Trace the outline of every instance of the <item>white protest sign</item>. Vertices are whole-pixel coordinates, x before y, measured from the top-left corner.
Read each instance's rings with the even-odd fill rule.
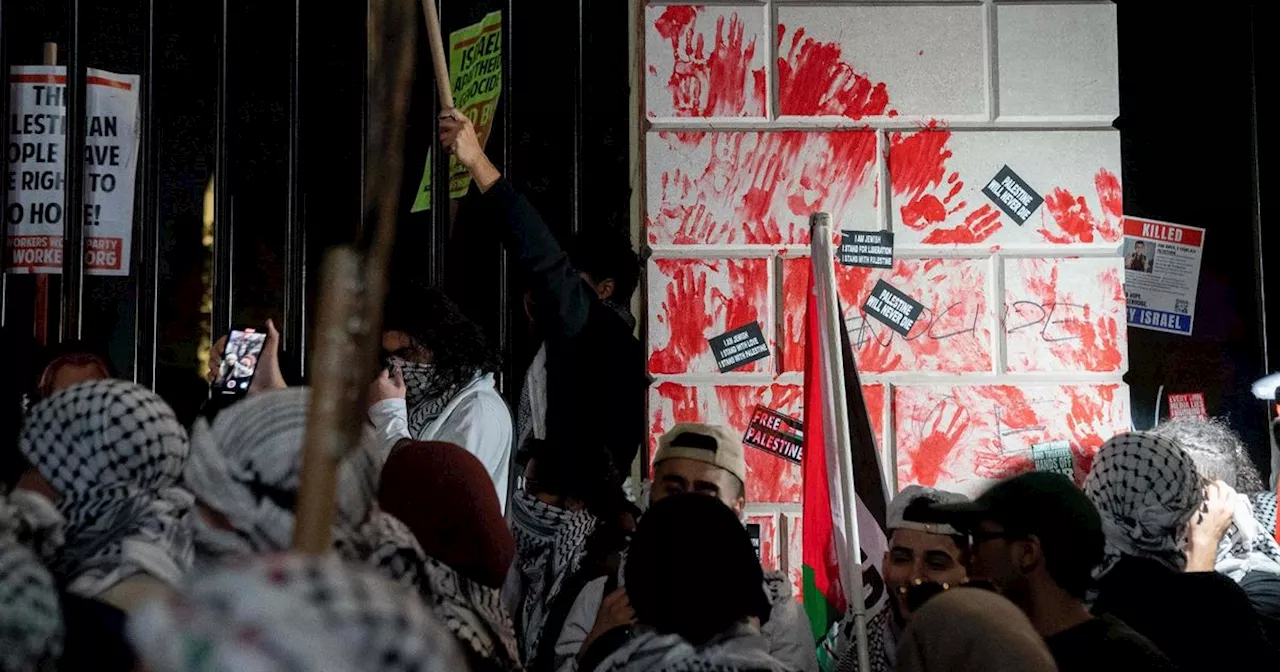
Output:
[[[16,274],[54,274],[61,273],[64,223],[66,75],[64,66],[17,66],[10,70],[10,110],[6,184],[8,198],[4,217],[8,230],[7,269]],[[117,74],[90,68],[86,77],[86,106],[84,198],[85,274],[127,276],[129,272],[138,140],[138,76]]]
[[[1125,236],[1124,242],[1125,291],[1129,326],[1190,336],[1192,331],[1205,229],[1126,216],[1123,223]]]

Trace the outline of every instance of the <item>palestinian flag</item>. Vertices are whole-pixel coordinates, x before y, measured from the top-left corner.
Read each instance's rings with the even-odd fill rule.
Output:
[[[811,269],[805,333],[804,424],[802,464],[803,484],[803,604],[816,640],[820,643],[848,611],[847,596],[842,588],[841,556],[848,547],[844,531],[841,480],[828,412],[845,413],[848,417],[861,556],[864,595],[868,620],[888,602],[880,567],[887,547],[885,528],[888,499],[874,438],[864,402],[849,338],[839,309],[835,316],[822,315]],[[828,319],[837,319],[843,363],[846,408],[836,408],[834,390],[824,389],[828,384],[822,375],[825,347],[822,324]]]

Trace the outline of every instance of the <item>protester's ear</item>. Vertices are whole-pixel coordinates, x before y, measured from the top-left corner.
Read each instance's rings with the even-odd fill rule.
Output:
[[[1014,560],[1019,568],[1024,572],[1029,572],[1043,564],[1043,552],[1040,540],[1037,536],[1031,535],[1025,539],[1019,540],[1012,545],[1017,555]]]

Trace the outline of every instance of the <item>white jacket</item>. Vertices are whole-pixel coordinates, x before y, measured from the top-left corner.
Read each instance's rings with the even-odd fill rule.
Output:
[[[508,489],[512,440],[512,419],[506,403],[498,392],[492,374],[485,374],[475,378],[449,401],[436,419],[425,428],[421,436],[413,437],[409,434],[407,405],[403,398],[386,399],[370,407],[369,416],[387,455],[393,446],[403,439],[450,442],[460,446],[479,459],[490,476],[504,515]]]

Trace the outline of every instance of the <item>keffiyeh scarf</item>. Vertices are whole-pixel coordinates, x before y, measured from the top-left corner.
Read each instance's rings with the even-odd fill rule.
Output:
[[[65,543],[45,562],[71,593],[92,599],[133,574],[142,573],[175,586],[192,562],[190,521],[192,498],[188,492],[175,486],[188,454],[187,436],[170,407],[154,393],[129,381],[101,380],[73,386],[35,405],[30,411],[20,439],[20,452],[60,495],[58,510],[65,519]]]
[[[202,562],[241,554],[280,551],[290,547],[294,522],[294,501],[300,482],[303,442],[310,394],[307,388],[291,388],[252,396],[223,410],[211,425],[201,418],[193,429],[191,456],[184,473],[184,482],[201,504],[223,515],[235,531],[220,530],[198,517],[194,524],[197,552]],[[374,544],[359,539],[361,528],[371,516],[379,469],[372,432],[365,432],[363,444],[344,461],[339,469],[334,537],[354,553],[368,549]]]
[[[520,489],[514,495],[511,506],[512,532],[516,542],[515,566],[522,576],[526,588],[519,610],[524,659],[532,660],[537,653],[548,613],[564,582],[579,569],[586,552],[587,539],[597,526],[597,519],[587,511],[572,511],[549,505]],[[559,633],[550,633],[554,638]]]
[[[743,624],[700,647],[695,646],[676,634],[662,634],[652,630],[642,630],[609,656],[596,668],[597,672],[791,672],[789,668],[769,655],[767,642],[756,627]]]
[[[1233,523],[1220,543],[1215,562],[1215,570],[1239,583],[1248,572],[1257,571],[1280,575],[1280,546],[1271,534],[1267,533],[1256,518],[1249,497],[1234,492],[1230,494],[1234,505]]]
[[[345,563],[333,555],[318,557],[278,555],[252,559],[206,573],[196,572],[181,595],[145,606],[129,623],[129,635],[141,661],[152,672],[306,671],[453,672],[467,668],[450,633],[429,613],[416,596],[373,571]]]
[[[378,512],[363,531],[362,538],[376,540],[375,546],[367,555],[368,563],[402,585],[417,590],[430,610],[472,655],[493,662],[493,669],[520,670],[520,656],[511,617],[502,603],[498,589],[482,585],[458,573],[447,565],[425,554],[413,533],[405,524],[389,514]]]
[[[1179,572],[1186,567],[1185,526],[1203,501],[1200,479],[1193,460],[1172,440],[1143,431],[1117,435],[1104,444],[1094,458],[1092,469],[1084,484],[1084,492],[1099,510],[1106,539],[1104,560],[1094,572],[1100,578],[1112,569],[1123,555],[1153,559]]]
[[[390,363],[399,368],[404,378],[410,436],[416,440],[422,440],[427,427],[438,418],[448,404],[463,386],[446,382],[433,365],[413,363],[399,358],[392,358]]]
[[[31,550],[20,542],[20,537],[29,530],[28,523],[18,508],[10,505],[0,496],[0,670],[19,672],[52,669],[62,650],[64,631],[57,590],[52,576]]]

